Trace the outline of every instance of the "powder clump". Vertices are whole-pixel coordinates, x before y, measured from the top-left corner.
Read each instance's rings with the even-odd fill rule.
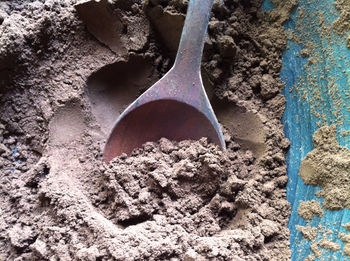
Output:
[[[340,245],[329,240],[325,237],[318,242],[318,243],[322,248],[330,250],[334,252],[338,251],[340,249]]]
[[[340,238],[344,243],[344,254],[348,255],[349,257],[350,255],[350,234],[344,233],[340,233],[339,238],[340,236]],[[348,223],[343,226],[346,230],[350,232],[350,222]]]
[[[310,185],[319,186],[323,189],[315,194],[324,198],[324,208],[331,210],[339,210],[345,208],[350,208],[350,150],[339,145],[336,139],[336,125],[325,126],[316,131],[313,138],[315,148],[309,153],[301,163],[300,174],[305,184]]]
[[[335,7],[339,10],[340,14],[339,18],[338,18],[334,21],[332,27],[333,25],[334,30],[340,35],[345,35],[347,34],[346,42],[346,46],[350,49],[350,1],[346,0],[338,0],[336,1],[335,2]]]
[[[313,217],[317,216],[322,217],[323,213],[323,210],[321,206],[321,203],[314,200],[310,200],[312,201],[301,201],[301,202],[298,209],[298,214],[303,218],[308,221],[310,221]]]
[[[323,204],[315,200],[309,201],[302,201],[299,206],[298,210],[298,214],[308,222],[315,216],[323,217],[324,209],[335,210],[339,210],[350,207],[350,150],[339,145],[336,139],[336,125],[327,126],[326,125],[315,132],[313,139],[315,148],[305,157],[301,164],[299,173],[305,184],[322,187],[320,191],[316,192],[316,196],[324,198]],[[296,226],[296,229],[302,232],[304,238],[311,241],[310,249],[314,253],[307,257],[307,260],[316,260],[316,258],[320,258],[324,250],[320,251],[319,247],[330,251],[335,252],[341,249],[340,245],[328,239],[326,235],[332,235],[332,231],[325,232],[321,227],[312,227],[308,225],[306,226]],[[346,233],[340,233],[339,237],[345,244],[343,250],[345,255],[350,255],[350,235]],[[350,223],[343,225],[346,230],[350,231]],[[324,235],[321,239],[317,239],[320,233]]]
[[[333,26],[337,33],[341,34],[341,35],[349,32],[350,30],[350,1],[346,0],[339,0],[335,1],[335,7],[339,10],[340,14],[340,17],[336,20],[334,21]]]

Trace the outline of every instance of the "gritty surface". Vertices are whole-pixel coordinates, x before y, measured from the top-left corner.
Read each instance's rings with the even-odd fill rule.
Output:
[[[349,200],[350,150],[339,145],[336,138],[336,125],[326,125],[317,130],[313,136],[314,148],[303,160],[301,164],[299,173],[305,184],[318,186],[322,189],[316,192],[316,196],[324,199],[323,204],[315,200],[307,201],[302,201],[299,206],[298,211],[299,215],[309,223],[315,216],[322,217],[324,209],[333,210],[341,210],[345,208],[349,209]],[[308,260],[315,260],[315,257],[320,257],[323,252],[319,248],[335,252],[340,250],[340,245],[327,239],[327,235],[331,237],[334,231],[328,231],[324,225],[316,227],[308,225],[306,226],[297,226],[296,228],[302,232],[303,238],[312,242],[310,247],[313,253],[308,256]],[[349,233],[341,232],[338,237],[344,242],[343,254],[350,256],[349,246],[350,241],[350,237]],[[350,226],[349,223],[344,225],[345,230],[349,231]],[[322,234],[323,238],[317,238],[318,233]]]
[[[293,256],[297,259],[303,259],[305,255],[311,254],[307,260],[318,260],[318,256],[322,254],[321,259],[330,259],[347,260],[345,248],[339,234],[348,234],[343,227],[344,223],[349,222],[345,208],[348,200],[349,172],[349,150],[340,147],[335,137],[337,135],[338,141],[343,145],[349,144],[349,132],[348,87],[347,80],[349,76],[346,70],[349,66],[348,51],[345,46],[349,31],[349,1],[323,1],[314,0],[310,1],[301,1],[294,14],[288,32],[290,52],[285,56],[293,59],[285,59],[287,65],[289,60],[297,61],[291,68],[285,66],[289,92],[284,92],[289,99],[288,110],[284,118],[286,129],[290,136],[293,146],[290,151],[289,166],[291,167],[289,184],[292,191],[289,195],[294,199],[291,222],[289,224],[292,230]],[[306,227],[310,226],[316,229],[316,237],[312,240],[294,229],[296,223]],[[314,137],[314,148],[303,161],[300,170],[301,178],[292,169],[299,166],[297,162],[310,150],[310,135],[319,128]],[[336,130],[327,124],[336,124]],[[291,80],[290,76],[294,73],[298,74]],[[311,184],[316,187],[306,186],[302,183]],[[327,62],[322,60],[321,56],[326,57]],[[311,201],[299,201],[299,199],[306,200],[315,199]],[[338,64],[330,67],[326,64]]]
[[[324,199],[323,208],[333,210],[338,210],[346,208],[350,208],[350,185],[349,181],[350,177],[350,150],[339,145],[336,138],[336,125],[329,126],[325,126],[316,131],[313,138],[315,148],[309,153],[302,162],[300,168],[300,175],[305,184],[319,186],[323,189],[315,193],[319,197],[323,197]]]
[[[347,254],[345,255],[350,256],[350,234],[348,233],[341,233],[340,236],[341,239],[344,243],[344,254]],[[344,229],[345,228],[347,232],[350,232],[350,223],[348,223],[344,225]]]
[[[322,217],[322,216],[324,212],[321,206],[321,203],[315,200],[310,200],[312,201],[302,201],[299,206],[298,209],[298,214],[303,218],[308,221],[310,221],[313,217],[317,216]]]
[[[295,5],[292,0],[268,13],[260,11],[261,1],[215,1],[205,47],[202,70],[203,80],[215,111],[224,129],[227,152],[222,152],[205,141],[173,143],[164,139],[157,143],[148,143],[128,157],[117,158],[108,165],[102,164],[102,148],[115,119],[128,104],[167,72],[172,65],[185,15],[187,1],[117,1],[96,3],[71,1],[1,1],[0,9],[0,260],[202,260],[290,260],[289,233],[287,226],[290,207],[286,199],[286,177],[285,154],[290,142],[284,138],[281,122],[285,99],[280,93],[284,86],[279,77],[281,66],[281,55],[286,45],[286,34],[282,25]],[[107,32],[100,31],[90,13],[97,8]]]
[[[350,2],[347,0],[336,0],[335,3],[336,8],[338,9],[340,13],[340,17],[336,19],[336,20],[333,24],[334,29],[340,34],[343,35],[347,35],[346,45],[350,50],[350,32],[349,34],[350,28]]]

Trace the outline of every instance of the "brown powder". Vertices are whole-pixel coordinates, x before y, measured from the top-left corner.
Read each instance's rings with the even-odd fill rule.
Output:
[[[350,2],[346,0],[337,0],[335,3],[337,8],[341,13],[340,17],[333,23],[333,25],[337,32],[342,35],[347,34],[348,34],[346,41],[346,45],[350,50],[350,32],[349,34],[350,28]]]
[[[290,142],[284,137],[281,121],[285,100],[281,92],[285,85],[279,77],[282,53],[286,46],[286,36],[283,24],[295,4],[279,4],[272,16],[261,10],[262,0],[240,1],[215,1],[203,57],[202,76],[214,109],[224,129],[227,152],[222,152],[204,141],[176,143],[164,140],[154,144],[147,143],[128,157],[120,157],[104,167],[101,157],[103,147],[114,121],[125,107],[167,72],[172,65],[184,18],[188,1],[177,0],[125,1],[78,1],[74,0],[16,1],[0,2],[0,209],[0,260],[286,260],[290,259],[288,220],[291,208],[285,196],[287,180],[285,154]]]
[[[316,131],[313,138],[315,149],[309,152],[301,164],[300,171],[300,175],[305,183],[309,185],[319,186],[323,189],[315,194],[324,198],[323,208],[333,210],[337,210],[349,208],[350,196],[350,150],[339,145],[336,139],[336,125],[325,126]],[[309,260],[313,260],[321,255],[318,246],[325,249],[330,250],[334,252],[340,250],[340,245],[327,239],[326,234],[321,240],[316,241],[317,232],[323,232],[315,227],[308,227],[296,226],[302,232],[304,238],[312,241],[311,249],[315,254],[308,256]],[[319,202],[313,200],[301,202],[298,211],[300,216],[309,221],[315,216],[323,216],[323,209]],[[340,237],[345,244],[344,249],[344,254],[350,255],[350,235],[345,233],[341,233]],[[349,231],[350,229],[350,223],[343,226]]]
[[[316,259],[315,255],[311,254],[307,256],[304,261],[312,261],[316,260]]]
[[[312,227],[308,225],[307,226],[303,226],[297,225],[296,228],[298,230],[302,233],[304,239],[309,240],[313,243],[311,245],[310,247],[313,253],[307,257],[307,260],[315,260],[315,257],[320,258],[322,254],[322,252],[319,248],[319,247],[335,252],[339,250],[340,249],[340,245],[328,239],[326,234],[322,239],[317,241],[317,234],[320,232],[324,232],[323,229],[318,228],[316,227]]]
[[[315,241],[317,236],[317,228],[315,227],[308,226],[304,226],[296,225],[296,229],[300,231],[305,239],[312,241]]]
[[[335,3],[336,8],[338,9],[340,13],[340,17],[334,21],[332,26],[338,34],[343,35],[347,35],[346,44],[347,48],[350,48],[350,1],[346,0],[336,0]]]
[[[349,257],[350,255],[350,234],[342,233],[341,232],[339,236],[341,240],[345,243],[344,248],[344,254],[348,255]]]
[[[309,153],[302,162],[300,168],[300,175],[306,185],[320,186],[323,189],[316,194],[316,195],[324,198],[324,203],[323,205],[325,209],[338,210],[345,208],[350,208],[350,150],[339,145],[336,139],[336,125],[325,126],[316,131],[313,138],[315,148]]]
[[[319,258],[320,256],[321,258],[321,253],[318,247],[318,245],[316,241],[318,230],[316,227],[296,225],[296,229],[300,231],[302,234],[304,239],[310,240],[312,242],[311,247],[310,247],[313,253],[306,258],[309,260],[315,260],[315,256]]]
[[[334,21],[333,26],[337,33],[342,34],[340,35],[347,34],[350,30],[350,1],[346,0],[336,0],[335,3],[336,8],[337,8],[340,13],[340,17]]]
[[[344,254],[348,255],[350,258],[350,234],[342,233],[341,232],[339,236],[342,241],[343,241],[345,245],[344,246]],[[345,223],[344,228],[348,231],[350,231],[350,222],[346,224]]]
[[[350,222],[346,224],[345,223],[344,228],[348,231],[350,231]]]
[[[300,79],[299,83],[291,88],[290,92],[295,92],[305,100],[309,100],[311,111],[314,117],[320,120],[316,123],[319,127],[327,125],[327,119],[325,111],[324,100],[322,96],[323,91],[329,92],[332,96],[334,103],[331,114],[338,115],[336,122],[338,127],[342,128],[347,117],[341,113],[341,108],[346,109],[346,102],[339,92],[343,87],[336,84],[337,81],[348,76],[345,70],[338,75],[330,78],[328,74],[329,67],[325,67],[323,62],[318,58],[324,53],[329,53],[328,57],[331,63],[336,63],[338,59],[346,59],[346,57],[339,57],[333,54],[331,47],[326,47],[321,51],[315,46],[316,42],[310,42],[311,36],[310,32],[314,30],[330,45],[338,44],[340,39],[339,35],[347,36],[347,47],[350,48],[349,21],[349,6],[350,2],[346,0],[339,0],[334,3],[340,14],[339,18],[334,22],[332,26],[329,26],[329,18],[324,14],[323,10],[328,5],[321,1],[319,7],[312,12],[308,12],[301,7],[298,8],[299,22],[295,31],[289,31],[289,38],[298,44],[305,46],[299,55],[308,59],[308,64],[304,66],[306,76]],[[323,216],[323,207],[327,209],[334,210],[349,208],[349,151],[345,148],[341,148],[336,140],[335,133],[335,126],[325,126],[315,133],[314,137],[315,149],[306,156],[301,165],[300,173],[305,183],[310,185],[321,186],[322,190],[315,195],[324,198],[324,206],[317,204],[317,208],[312,202],[302,202],[299,207],[298,211],[299,215],[309,221],[315,216]],[[313,242],[311,248],[316,253],[318,246],[335,252],[339,250],[339,245],[329,240],[324,236],[321,240]],[[322,82],[315,80],[315,73],[320,75],[321,79],[328,79],[329,83],[328,86],[322,86]],[[316,260],[317,253],[309,255],[308,260]],[[325,233],[318,226],[316,233]],[[347,131],[343,131],[343,136],[346,137]],[[347,253],[347,244],[343,250]]]
[[[323,210],[321,206],[321,203],[315,200],[310,200],[312,201],[301,201],[301,202],[298,208],[298,214],[302,217],[308,221],[309,221],[315,216],[317,216],[322,217],[323,213]]]
[[[319,246],[325,249],[330,250],[334,252],[338,251],[339,249],[340,251],[340,245],[336,243],[332,242],[332,241],[327,239],[326,236],[323,238],[318,242]]]

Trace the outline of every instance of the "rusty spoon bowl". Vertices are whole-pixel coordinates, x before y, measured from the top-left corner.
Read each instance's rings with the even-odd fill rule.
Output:
[[[209,141],[220,146],[221,148],[225,149],[225,143],[221,129],[207,96],[201,78],[200,69],[203,49],[212,6],[214,0],[191,0],[188,7],[187,14],[176,58],[174,65],[169,72],[137,99],[120,115],[115,124],[105,146],[104,153],[104,161],[108,162],[112,159],[124,153],[130,154],[133,149],[141,147],[146,141],[157,141],[163,137],[176,141],[187,140],[197,140],[203,137],[207,137]]]

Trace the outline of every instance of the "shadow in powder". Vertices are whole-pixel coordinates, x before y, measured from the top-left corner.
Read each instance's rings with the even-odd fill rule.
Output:
[[[91,109],[93,114],[101,128],[104,135],[108,135],[118,117],[128,105],[132,102],[141,94],[155,83],[158,79],[154,74],[151,60],[138,56],[131,56],[128,61],[122,61],[102,67],[101,69],[95,72],[89,77],[86,91],[91,105]]]

